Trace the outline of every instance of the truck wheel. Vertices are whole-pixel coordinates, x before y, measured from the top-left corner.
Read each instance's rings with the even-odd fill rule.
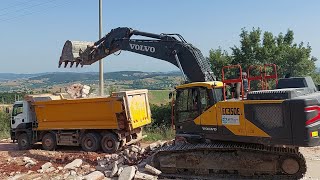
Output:
[[[31,148],[31,144],[30,139],[26,133],[23,133],[19,135],[18,138],[18,146],[19,150],[27,150]]]
[[[104,135],[101,142],[101,146],[104,152],[107,153],[113,153],[117,151],[120,145],[120,142],[116,136],[112,133],[108,133]]]
[[[81,142],[82,149],[85,151],[89,151],[93,152],[98,151],[100,147],[100,143],[101,139],[100,135],[96,133],[88,133],[84,135]]]
[[[57,145],[56,138],[54,134],[52,133],[47,133],[43,136],[42,141],[42,146],[44,150],[47,150],[52,151],[56,149]]]

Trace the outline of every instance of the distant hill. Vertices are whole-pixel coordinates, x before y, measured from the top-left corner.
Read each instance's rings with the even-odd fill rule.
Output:
[[[57,72],[53,73],[50,73],[32,77],[28,78],[30,80],[44,80],[49,83],[66,83],[78,81],[84,82],[93,81],[98,81],[99,76],[97,72],[85,73],[62,72],[61,72]],[[152,78],[156,76],[180,76],[179,72],[152,72],[130,71],[120,71],[118,72],[110,72],[104,73],[104,78],[106,79],[118,81],[127,80],[136,80],[148,78]]]
[[[34,77],[39,76],[46,74],[46,73],[29,74],[23,74],[7,73],[0,73],[0,81],[14,80],[18,79],[22,79]]]

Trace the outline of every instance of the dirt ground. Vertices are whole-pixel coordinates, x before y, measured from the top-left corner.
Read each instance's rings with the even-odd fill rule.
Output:
[[[33,150],[23,151],[17,151],[17,145],[11,143],[7,141],[2,141],[0,144],[0,179],[6,179],[10,174],[15,173],[27,173],[28,171],[32,171],[36,172],[43,164],[50,161],[55,167],[63,166],[77,158],[83,159],[86,164],[93,168],[97,165],[96,160],[104,157],[108,154],[103,153],[85,152],[81,151],[81,149],[76,147],[65,147],[61,148],[57,151],[47,151],[41,150],[41,145],[36,145]],[[320,179],[320,145],[319,147],[307,148],[300,148],[300,152],[305,156],[307,163],[307,173],[303,179],[310,179],[315,180]],[[22,161],[22,157],[29,157],[37,161],[37,164],[31,167],[25,167]],[[146,146],[146,144],[142,144],[142,146]]]

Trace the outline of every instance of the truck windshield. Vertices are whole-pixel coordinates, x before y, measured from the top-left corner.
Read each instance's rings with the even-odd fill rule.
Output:
[[[13,107],[12,116],[15,116],[23,112],[23,104],[15,104]]]

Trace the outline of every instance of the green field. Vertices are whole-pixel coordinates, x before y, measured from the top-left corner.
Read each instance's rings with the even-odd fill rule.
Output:
[[[150,90],[147,92],[149,92],[148,96],[149,98],[149,102],[150,104],[154,104],[158,105],[165,104],[171,101],[169,99],[169,93],[172,91],[168,90]]]

